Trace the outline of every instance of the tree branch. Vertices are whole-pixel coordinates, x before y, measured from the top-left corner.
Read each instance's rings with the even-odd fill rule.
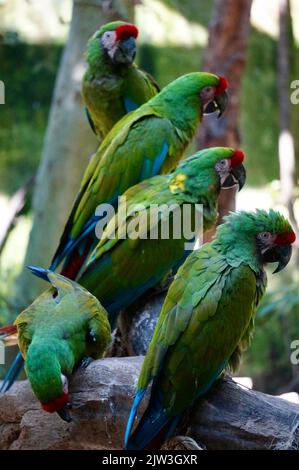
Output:
[[[136,383],[143,357],[127,357],[125,358],[106,358],[92,363],[85,369],[79,369],[74,375],[71,381],[72,410],[73,422],[69,424],[64,422],[55,414],[51,415],[41,410],[40,406],[34,397],[27,381],[18,382],[7,395],[0,397],[0,409],[1,449],[121,449],[126,422],[132,402]],[[208,449],[299,449],[299,406],[279,398],[243,388],[227,378],[218,382],[204,399],[200,400],[191,413],[187,413],[177,434],[186,434]]]

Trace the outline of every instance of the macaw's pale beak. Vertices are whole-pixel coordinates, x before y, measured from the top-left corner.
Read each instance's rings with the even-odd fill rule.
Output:
[[[69,423],[72,421],[72,418],[70,414],[71,404],[69,403],[67,403],[64,407],[57,411],[57,413],[60,417],[63,420]]]
[[[133,63],[134,60],[136,55],[136,42],[134,37],[129,37],[123,39],[119,41],[118,47],[117,47],[113,58],[114,62],[118,63],[119,64],[129,64]]]
[[[237,185],[239,186],[239,191],[241,190],[244,185],[246,181],[246,172],[245,167],[241,164],[237,166],[233,168],[232,168],[230,172],[222,184],[222,188],[228,189],[233,187]]]
[[[281,271],[286,267],[290,260],[292,253],[292,246],[290,245],[277,245],[275,246],[270,248],[263,253],[262,257],[262,261],[265,263],[272,263],[277,262],[278,264],[277,268],[274,270],[273,274],[277,273]]]
[[[225,91],[219,95],[215,96],[215,97],[206,107],[204,111],[204,114],[211,114],[215,112],[218,112],[218,117],[219,119],[224,112],[226,108],[228,101],[228,95],[226,91]]]

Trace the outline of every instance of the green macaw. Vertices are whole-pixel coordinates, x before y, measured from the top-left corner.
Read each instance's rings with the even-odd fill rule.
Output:
[[[52,286],[42,294],[25,310],[17,318],[14,324],[17,328],[19,348],[25,361],[25,369],[31,386],[43,409],[49,412],[57,412],[61,418],[67,421],[71,419],[69,414],[70,402],[67,376],[71,375],[75,367],[88,364],[88,358],[101,358],[111,338],[110,329],[107,313],[98,300],[85,289],[76,283],[56,273],[48,272],[48,279]]]
[[[110,324],[114,326],[119,311],[125,308],[149,289],[163,280],[169,272],[178,268],[188,254],[185,244],[194,240],[187,240],[188,235],[183,233],[182,214],[183,205],[190,205],[194,212],[196,204],[203,204],[203,229],[207,230],[215,223],[217,216],[217,203],[220,189],[237,185],[241,189],[245,181],[245,171],[243,166],[244,152],[230,148],[217,147],[203,150],[181,162],[173,174],[159,175],[144,181],[126,191],[118,212],[110,221],[100,240],[98,244],[87,260],[85,266],[78,274],[78,282],[99,299],[108,312]],[[190,211],[188,219],[189,230],[193,231],[195,213]],[[180,232],[177,239],[173,237],[173,224],[178,220]],[[128,234],[136,226],[143,232]],[[167,231],[168,226],[170,236],[164,240],[161,235]],[[193,249],[189,246],[189,252]]]
[[[136,52],[136,39],[139,31],[135,25],[120,21],[116,21],[104,25],[92,36],[87,45],[86,58],[88,66],[82,81],[82,94],[86,107],[87,114],[91,127],[101,140],[105,137],[112,128],[125,114],[136,109],[155,95],[160,91],[159,87],[151,76],[137,67],[134,63]]]
[[[168,85],[156,96],[135,111],[125,116],[116,124],[103,141],[87,168],[78,194],[50,268],[54,271],[61,262],[66,260],[61,274],[75,280],[78,271],[97,242],[94,229],[99,219],[94,213],[98,205],[106,204],[117,206],[118,197],[130,187],[146,179],[161,173],[167,173],[175,167],[187,146],[195,135],[197,125],[201,121],[203,112],[211,112],[218,108],[222,113],[227,101],[227,81],[222,77],[207,73],[194,72],[181,77]]]
[[[101,237],[100,241],[77,276],[77,281],[100,300],[102,305],[106,308],[111,326],[114,327],[119,311],[127,307],[144,293],[160,282],[172,271],[176,271],[190,251],[191,247],[186,248],[185,243],[190,241],[184,233],[176,239],[172,235],[172,222],[179,214],[179,224],[181,220],[180,211],[185,204],[190,204],[194,212],[196,204],[203,204],[203,229],[206,230],[215,223],[217,215],[217,201],[221,188],[228,188],[238,184],[240,190],[245,182],[245,171],[243,166],[244,152],[230,148],[217,147],[203,150],[183,161],[172,174],[161,175],[148,179],[124,192],[124,203],[120,205],[118,213],[112,218]],[[11,386],[20,370],[22,362],[19,354],[5,379],[3,390],[8,390]],[[29,267],[34,274],[48,281],[49,270],[37,267]],[[143,233],[137,233],[138,238],[133,239],[126,236],[132,226],[141,224]],[[170,238],[163,239],[160,234],[169,227]],[[193,231],[195,213],[190,211],[192,220],[190,226]],[[10,332],[9,327],[5,327],[3,333]],[[176,204],[176,211],[168,211]],[[156,230],[155,238],[149,237]],[[145,210],[141,216],[140,208]],[[153,206],[156,210],[153,214]]]
[[[296,237],[288,221],[276,211],[258,210],[252,213],[248,212],[233,213],[226,217],[226,222],[218,227],[215,239],[190,255],[180,269],[170,287],[164,303],[139,377],[135,399],[128,421],[125,439],[125,445],[127,449],[159,448],[164,441],[172,435],[184,411],[193,404],[195,400],[205,394],[226,368],[237,369],[242,351],[248,347],[254,326],[254,320],[257,307],[266,289],[267,280],[264,268],[266,263],[278,262],[278,268],[273,272],[280,272],[288,263],[291,256],[291,246]],[[150,383],[152,382],[149,404],[134,432],[131,432],[138,407]]]

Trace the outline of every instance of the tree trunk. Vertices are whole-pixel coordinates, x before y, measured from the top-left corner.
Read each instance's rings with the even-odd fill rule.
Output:
[[[24,268],[17,282],[16,308],[22,308],[28,305],[40,292],[44,287],[44,283],[29,273],[25,266],[29,264],[48,266],[56,248],[75,196],[78,190],[83,173],[90,156],[95,150],[97,146],[97,141],[89,127],[84,110],[80,92],[81,80],[84,70],[84,53],[88,39],[102,24],[117,19],[126,19],[132,15],[133,2],[128,0],[75,0],[73,6],[73,12],[69,35],[62,57],[55,85],[42,157],[38,171],[33,200],[33,223],[24,264]]]
[[[294,208],[294,184],[296,171],[295,150],[294,138],[292,132],[291,127],[290,90],[291,73],[290,60],[291,46],[290,42],[292,36],[291,31],[292,27],[291,20],[290,4],[289,0],[280,0],[279,5],[279,33],[278,56],[278,76],[279,98],[280,122],[279,149],[280,178],[281,186],[282,200],[288,210],[290,220],[297,234],[296,251],[296,259],[299,264],[299,232],[298,223],[296,219]]]
[[[8,393],[0,398],[0,426],[1,432],[0,449],[18,450],[23,449],[47,450],[54,449],[82,449],[91,450],[123,448],[124,431],[132,403],[136,384],[143,358],[138,356],[129,358],[108,358],[91,363],[86,370],[81,368],[72,377],[70,390],[73,407],[71,411],[73,421],[69,423],[63,422],[56,413],[50,414],[43,411],[33,394],[27,381],[18,382]],[[299,406],[279,398],[243,388],[235,383],[229,377],[218,381],[206,395],[198,401],[191,411],[185,414],[176,434],[190,436],[202,447],[212,450],[230,449],[289,450],[299,448]],[[139,417],[145,407],[146,403],[139,408]]]
[[[240,143],[240,136],[238,127],[242,78],[244,73],[246,61],[246,54],[250,28],[250,13],[252,0],[215,0],[213,15],[209,30],[209,40],[207,48],[205,52],[203,63],[203,70],[226,76],[229,82],[229,103],[225,114],[218,120],[215,116],[205,117],[197,138],[198,148],[202,148],[214,146],[225,146],[238,147]],[[231,210],[235,210],[235,195],[236,189],[222,191],[220,196],[219,205],[219,218],[218,223],[221,223],[223,216]],[[212,231],[209,236],[205,236],[205,241],[211,238]]]

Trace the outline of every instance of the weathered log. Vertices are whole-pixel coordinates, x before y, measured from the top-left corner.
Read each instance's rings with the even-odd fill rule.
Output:
[[[134,356],[145,355],[152,337],[155,327],[158,318],[167,293],[167,287],[171,282],[170,278],[167,286],[159,291],[153,291],[143,296],[123,312],[121,314],[118,323],[120,335],[120,340],[122,347],[123,355],[129,355]],[[113,355],[120,355],[118,354],[110,354]]]
[[[79,369],[74,375],[71,381],[71,391],[73,406],[71,423],[65,423],[55,414],[51,415],[41,410],[40,405],[34,397],[27,381],[18,382],[7,395],[0,397],[0,430],[1,434],[0,449],[121,449],[126,422],[132,402],[135,386],[143,357],[126,358],[107,358],[91,363],[87,369]],[[186,414],[177,434],[187,434],[204,448],[211,449],[299,449],[299,406],[288,402],[282,399],[240,387],[228,377],[217,382],[205,398],[199,401],[192,411]]]

